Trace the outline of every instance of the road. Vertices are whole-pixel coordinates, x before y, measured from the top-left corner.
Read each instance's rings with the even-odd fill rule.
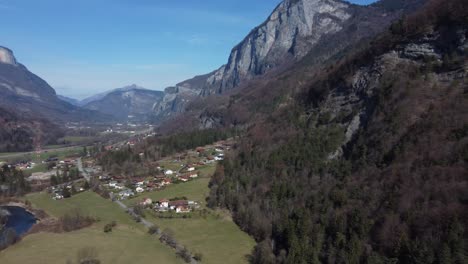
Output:
[[[134,212],[132,208],[130,208],[124,204],[120,201],[119,200],[115,200],[115,201],[120,207],[126,211],[131,212],[129,213],[135,217],[139,217],[141,220],[140,224],[141,223],[147,227],[148,228],[149,228],[155,225],[153,224],[147,220],[141,217],[140,217],[135,213]]]
[[[90,182],[91,177],[90,177],[89,173],[85,170],[84,169],[82,163],[82,159],[81,157],[77,159],[77,165],[78,169],[83,176],[86,180],[88,182]]]
[[[144,225],[148,228],[150,228],[154,226],[154,224],[141,217],[135,214],[132,208],[130,208],[124,204],[120,201],[119,200],[115,200],[115,201],[120,207],[126,211],[131,212],[129,213],[135,217],[137,217],[138,216],[141,220],[141,222],[140,223]],[[192,264],[196,264],[198,263],[192,255],[190,263]],[[112,194],[111,197],[112,199]]]

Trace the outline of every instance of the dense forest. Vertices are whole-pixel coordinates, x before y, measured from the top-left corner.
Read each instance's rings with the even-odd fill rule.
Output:
[[[468,89],[466,77],[467,47],[459,43],[468,37],[468,15],[465,0],[431,0],[424,9],[393,24],[389,30],[315,76],[313,81],[294,96],[293,103],[281,104],[264,119],[254,122],[233,152],[218,168],[210,184],[211,192],[208,202],[211,207],[223,207],[232,211],[237,224],[257,240],[258,244],[250,257],[252,263],[468,263]],[[327,100],[337,93],[345,94],[354,89],[352,82],[354,76],[362,69],[396,53],[399,48],[433,38],[437,51],[444,56],[439,59],[428,57],[398,59],[396,65],[386,64],[371,94],[358,93],[363,103],[347,111],[336,113],[327,109]],[[352,138],[347,137],[349,131],[343,124],[348,123],[361,108],[361,124]]]
[[[3,165],[0,169],[0,197],[21,196],[30,191],[30,187],[23,172],[14,168],[11,168],[7,165]]]
[[[186,150],[210,144],[236,135],[236,131],[229,129],[224,130],[210,129],[205,130],[186,132],[165,136],[150,137],[137,144],[133,147],[125,147],[118,150],[105,152],[99,156],[99,161],[105,171],[117,174],[122,174],[128,176],[137,176],[139,170],[143,170],[141,174],[154,174],[155,170],[154,166],[144,168],[140,164],[147,162],[153,162],[159,160],[164,157]]]
[[[35,146],[55,143],[57,139],[63,136],[63,131],[58,126],[43,118],[39,117],[32,117],[22,114],[20,116],[14,113],[14,111],[0,107],[0,152],[14,152],[29,151],[33,150]]]

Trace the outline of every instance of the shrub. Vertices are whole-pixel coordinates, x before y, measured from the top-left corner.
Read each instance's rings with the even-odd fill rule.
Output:
[[[203,257],[203,254],[199,252],[195,253],[193,258],[197,261],[200,261],[198,262],[202,261]]]
[[[152,226],[148,229],[148,233],[151,235],[158,234],[160,233],[160,228],[158,226],[154,225]]]
[[[106,224],[104,227],[104,231],[105,233],[109,233],[112,232],[113,228],[112,224]]]
[[[190,252],[187,248],[183,247],[179,250],[178,250],[176,254],[183,259],[186,263],[190,263],[192,259],[192,256]]]

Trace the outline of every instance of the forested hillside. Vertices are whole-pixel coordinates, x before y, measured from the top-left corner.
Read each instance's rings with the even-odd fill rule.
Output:
[[[232,211],[236,222],[259,242],[250,259],[253,263],[466,263],[468,259],[468,90],[467,82],[468,18],[465,0],[433,0],[421,10],[393,24],[389,30],[372,41],[348,52],[324,70],[308,73],[307,61],[275,82],[271,82],[249,95],[232,95],[223,109],[207,110],[204,114],[223,121],[227,125],[240,125],[249,128],[235,150],[218,169],[211,183],[210,206],[227,208]]]
[[[9,110],[0,107],[0,152],[29,151],[33,150],[35,146],[54,143],[57,139],[63,135],[63,130],[56,125],[45,119],[37,117],[33,118],[23,114],[18,115]]]

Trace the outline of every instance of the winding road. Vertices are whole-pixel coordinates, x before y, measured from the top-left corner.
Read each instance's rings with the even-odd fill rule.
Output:
[[[83,176],[86,180],[88,182],[90,182],[91,177],[90,177],[89,173],[85,170],[84,169],[82,163],[82,159],[81,157],[77,159],[77,166],[79,171]]]

